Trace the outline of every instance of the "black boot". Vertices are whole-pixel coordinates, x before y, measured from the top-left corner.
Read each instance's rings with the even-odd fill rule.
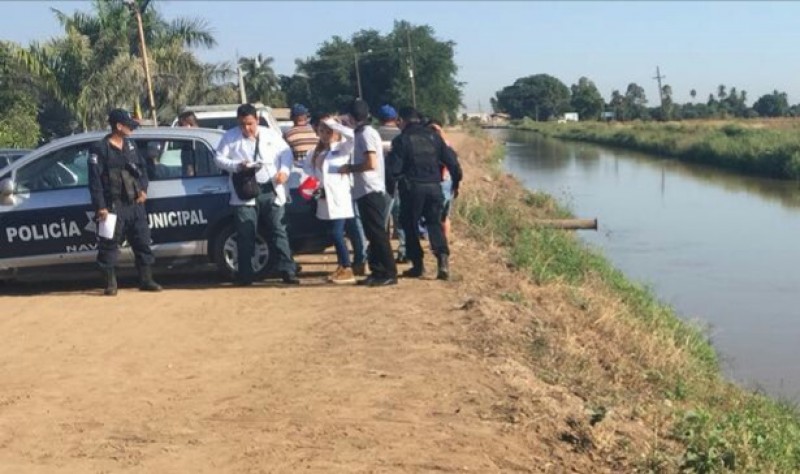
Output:
[[[141,291],[158,292],[162,290],[161,286],[153,280],[152,273],[152,267],[150,265],[138,267],[140,279],[140,284],[139,288]]]
[[[449,254],[441,254],[437,256],[438,268],[437,279],[442,280],[449,280]]]
[[[103,268],[102,271],[104,275],[105,279],[105,284],[104,295],[109,296],[116,296],[118,291],[117,279],[116,277],[115,268]]]
[[[412,261],[412,267],[402,273],[402,276],[408,278],[419,278],[423,276],[425,272],[423,262],[420,258],[420,260],[416,260]]]

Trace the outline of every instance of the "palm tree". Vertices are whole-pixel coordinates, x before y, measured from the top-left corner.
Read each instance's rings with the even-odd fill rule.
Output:
[[[279,79],[273,70],[272,65],[274,58],[268,56],[264,57],[260,52],[256,57],[250,58],[240,58],[239,64],[245,79],[245,89],[247,94],[248,100],[252,102],[259,101],[267,105],[276,105],[280,98],[280,92]]]
[[[80,123],[83,129],[103,127],[107,110],[114,107],[129,107],[133,104],[146,103],[143,67],[139,53],[138,28],[127,5],[121,0],[94,0],[92,13],[76,12],[70,16],[53,9],[67,36],[51,40],[44,44],[33,43],[26,51],[17,51],[17,56],[24,61],[27,70],[36,75],[42,90],[51,96]],[[206,23],[201,20],[179,18],[168,23],[155,8],[150,8],[143,13],[142,20],[149,52],[149,61],[154,79],[154,86],[163,107],[174,111],[191,96],[199,93],[198,89],[212,86],[211,82],[221,76],[218,69],[208,70],[186,47],[210,47],[217,44]]]

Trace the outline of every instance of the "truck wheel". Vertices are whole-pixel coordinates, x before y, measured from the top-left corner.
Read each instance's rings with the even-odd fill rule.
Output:
[[[213,251],[213,258],[219,272],[225,279],[232,280],[238,268],[237,244],[236,239],[237,234],[232,223],[222,229],[215,240],[215,247]],[[261,235],[257,235],[255,253],[252,260],[254,275],[258,278],[263,276],[266,272],[269,255],[269,249],[267,244]]]

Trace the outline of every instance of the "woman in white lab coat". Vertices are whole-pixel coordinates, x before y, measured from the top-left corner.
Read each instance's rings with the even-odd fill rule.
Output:
[[[353,130],[344,126],[333,116],[322,116],[316,124],[316,129],[319,139],[318,146],[307,153],[303,166],[305,174],[319,180],[319,188],[317,192],[317,218],[330,222],[331,233],[336,250],[338,267],[329,277],[329,281],[336,283],[351,283],[355,282],[348,248],[345,241],[345,221],[354,217],[354,212],[351,188],[352,184],[350,175],[337,172],[341,166],[352,162],[353,142]]]

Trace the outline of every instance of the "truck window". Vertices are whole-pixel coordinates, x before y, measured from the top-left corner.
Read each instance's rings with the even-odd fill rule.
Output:
[[[195,177],[215,176],[220,175],[220,171],[213,162],[214,154],[204,142],[196,140],[182,139],[167,140],[163,139],[140,139],[136,141],[139,152],[143,157],[147,165],[148,178],[154,181]]]
[[[238,123],[235,117],[216,117],[212,118],[197,118],[198,126],[202,128],[208,128],[224,130],[228,130],[238,126]],[[269,128],[269,125],[266,119],[262,116],[259,117],[259,125]]]

